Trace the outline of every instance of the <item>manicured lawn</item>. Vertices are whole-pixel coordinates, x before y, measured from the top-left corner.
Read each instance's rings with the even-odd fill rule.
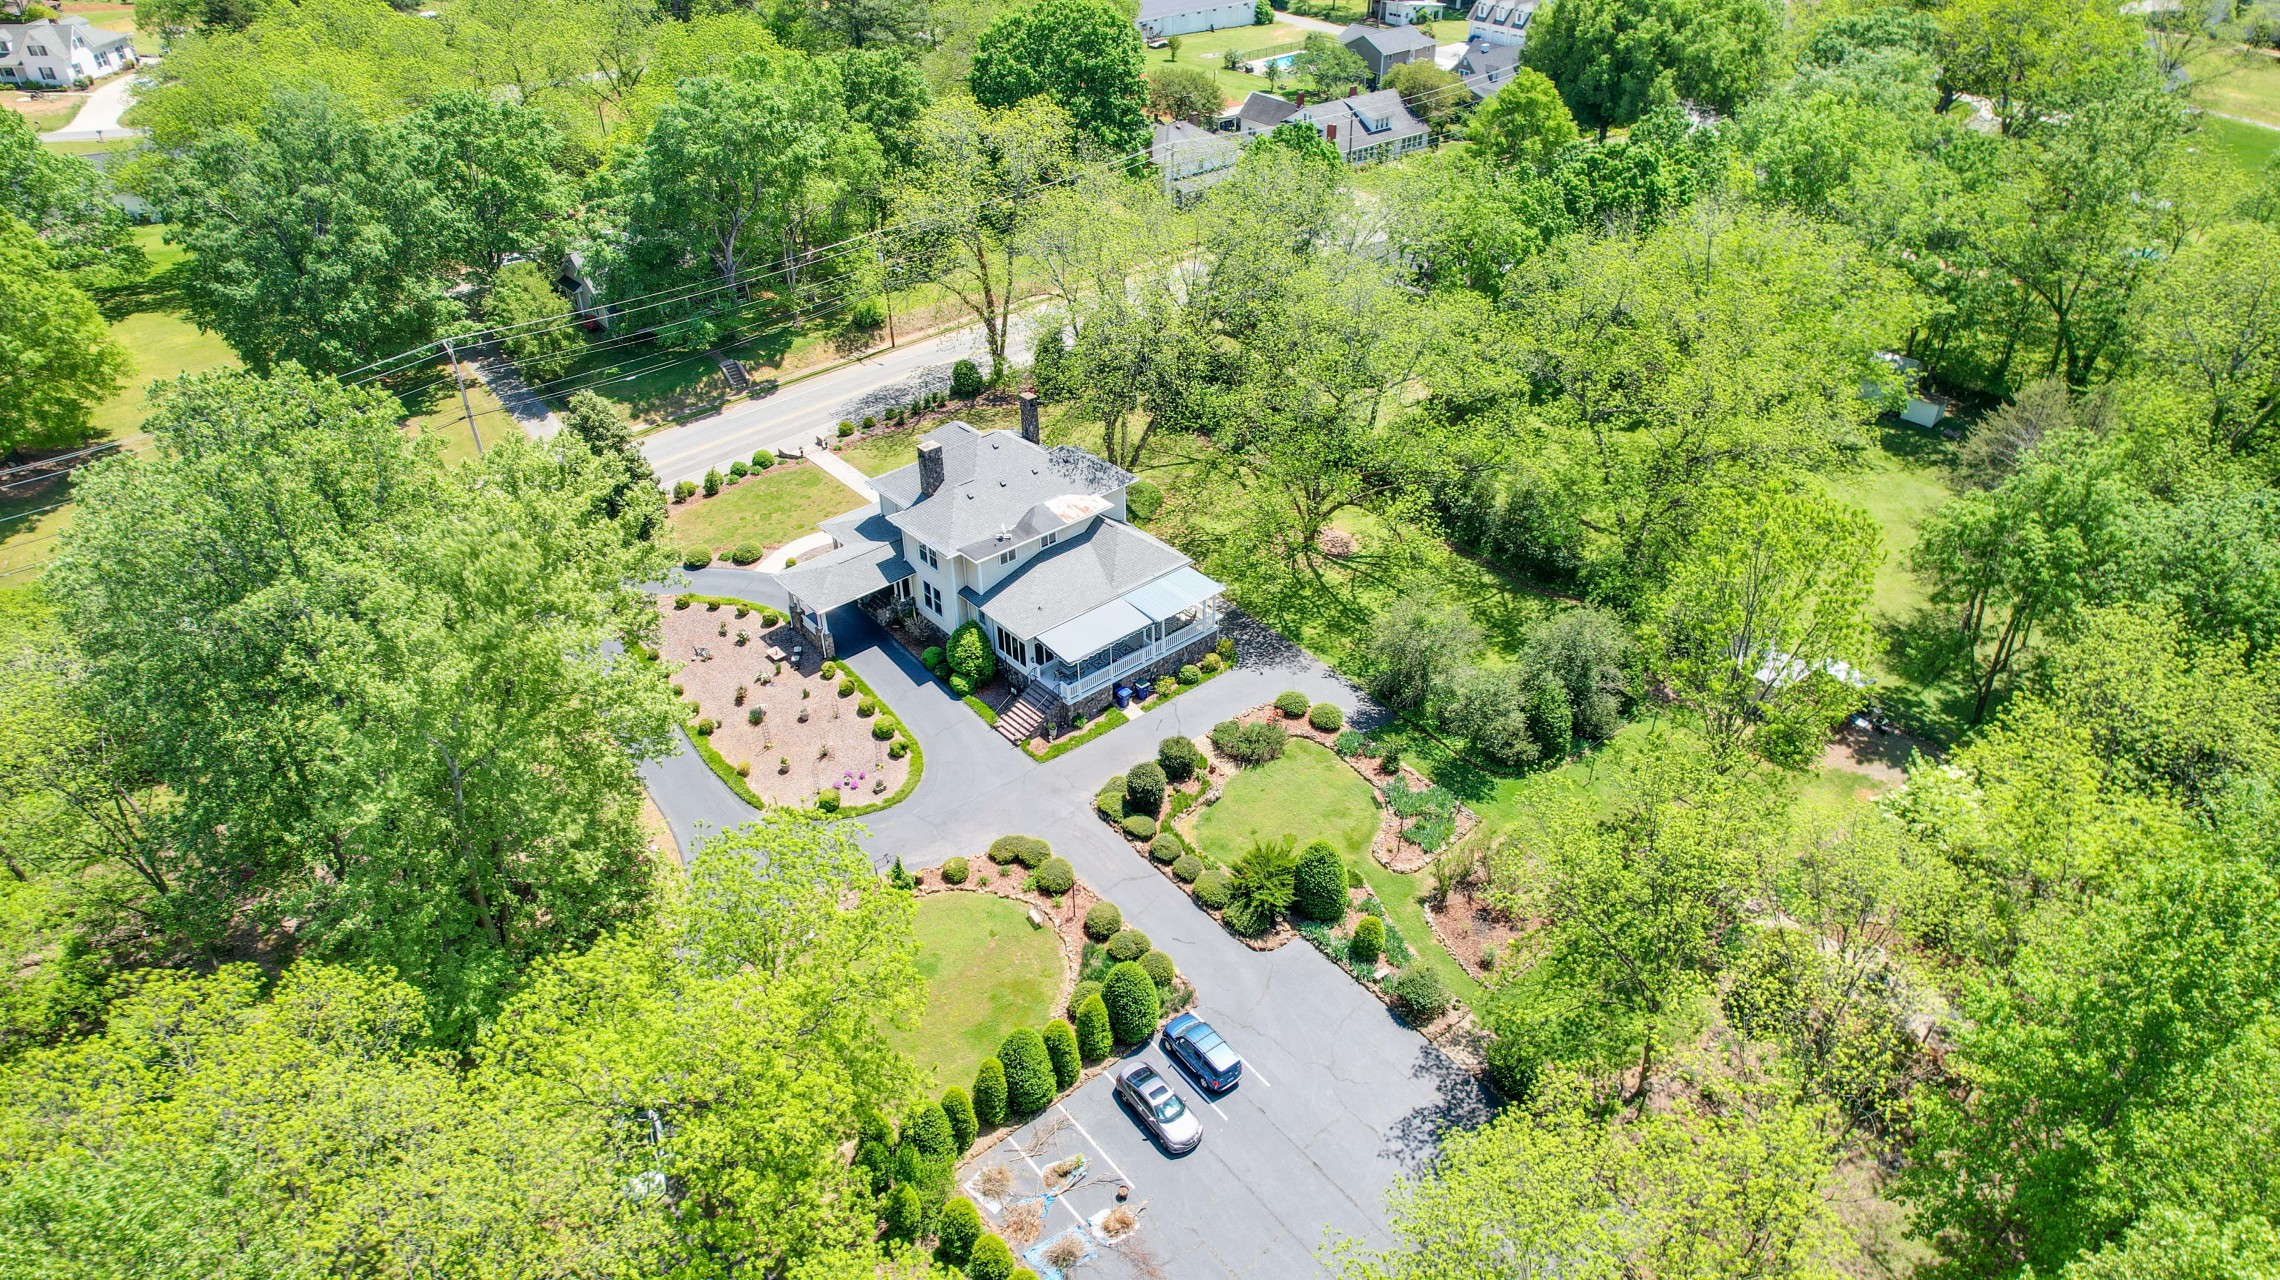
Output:
[[[2190,94],[2195,103],[2214,111],[2280,127],[2280,59],[2250,50],[2231,48],[2212,50],[2188,61],[2187,70],[2191,77]]]
[[[2201,133],[2196,141],[2198,146],[2225,160],[2237,170],[2248,176],[2259,176],[2280,154],[2280,126],[2263,126],[2204,114],[2200,117]]]
[[[807,464],[780,464],[768,471],[724,488],[713,499],[698,497],[673,507],[669,518],[673,537],[684,547],[706,546],[721,554],[744,542],[771,548],[817,531],[820,520],[847,512],[861,504],[856,494],[818,468]]]
[[[1884,557],[1877,573],[1871,607],[1871,617],[1884,622],[1903,622],[1925,602],[1928,594],[1920,578],[1905,567],[1906,556],[1916,542],[1921,522],[1954,494],[1942,469],[1948,452],[1946,442],[1931,432],[1902,426],[1884,430],[1881,448],[1871,450],[1864,470],[1827,477],[1826,488],[1832,496],[1865,509],[1876,521],[1882,533]]]
[[[876,476],[915,462],[918,441],[926,433],[952,421],[963,421],[980,431],[1019,430],[1019,405],[974,404],[950,403],[946,417],[930,419],[923,427],[915,426],[875,434],[850,442],[840,451],[842,458],[867,476]],[[1075,443],[1097,445],[1097,438],[1088,442],[1076,436],[1077,424],[1065,422],[1067,411],[1064,405],[1048,404],[1040,408],[1040,428],[1046,444]]]
[[[128,352],[134,367],[125,386],[95,410],[94,425],[104,438],[119,439],[136,434],[151,409],[146,393],[150,383],[238,363],[236,355],[218,334],[202,332],[187,319],[179,292],[180,270],[188,255],[181,248],[164,243],[161,225],[134,227],[132,235],[149,260],[153,271],[143,282],[104,294],[99,301],[114,336]]]
[[[888,1031],[888,1039],[935,1073],[938,1088],[954,1084],[968,1089],[981,1061],[994,1053],[1006,1034],[1020,1026],[1040,1026],[1050,1015],[1061,984],[1064,960],[1054,932],[1031,927],[1020,904],[985,893],[952,892],[927,895],[916,903],[916,933],[920,951],[918,965],[929,986],[925,1011],[915,1028]]]
[[[1221,800],[1206,810],[1197,823],[1198,841],[1206,853],[1231,864],[1259,840],[1291,838],[1298,849],[1317,839],[1329,840],[1351,863],[1367,862],[1369,846],[1380,821],[1370,785],[1327,749],[1308,741],[1292,741],[1282,759],[1239,774],[1227,783]]]

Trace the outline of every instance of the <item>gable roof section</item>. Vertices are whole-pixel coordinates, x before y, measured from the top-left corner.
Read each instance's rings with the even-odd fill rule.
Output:
[[[1308,106],[1298,116],[1319,126],[1338,125],[1339,130],[1335,145],[1342,154],[1379,143],[1427,132],[1427,127],[1410,112],[1395,90],[1385,89]]]
[[[985,594],[962,588],[960,597],[986,611],[991,620],[1025,640],[1034,639],[1057,626],[1117,600],[1136,589],[1190,566],[1186,557],[1160,540],[1120,522],[1099,518],[1084,531],[1039,554]]]
[[[1134,21],[1143,24],[1167,18],[1208,11],[1227,7],[1227,0],[1142,0]]]
[[[1273,94],[1254,90],[1247,95],[1234,114],[1238,119],[1255,128],[1270,129],[1297,114],[1299,110],[1295,103]]]
[[[1435,48],[1436,44],[1431,35],[1415,26],[1377,27],[1354,24],[1340,32],[1338,38],[1341,44],[1351,46],[1357,43],[1367,43],[1382,57],[1394,55],[1405,51]]]
[[[915,571],[891,543],[863,541],[850,544],[804,562],[778,575],[778,580],[790,597],[807,607],[822,613],[859,599],[910,575]]]
[[[980,432],[964,422],[952,422],[924,437],[942,447],[945,480],[934,495],[921,497],[916,463],[873,479],[874,488],[904,507],[884,517],[898,530],[938,549],[955,550],[976,559],[1017,536],[1015,530],[1023,527],[1031,537],[1068,522],[1075,507],[1055,511],[1052,504],[1064,498],[1104,498],[1131,484],[1135,477],[1084,450],[1068,446],[1039,448],[1012,431]]]

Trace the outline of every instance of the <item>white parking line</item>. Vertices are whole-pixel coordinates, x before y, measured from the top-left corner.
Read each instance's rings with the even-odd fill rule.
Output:
[[[1247,1060],[1243,1063],[1244,1073],[1243,1079],[1256,1079],[1260,1083],[1268,1087],[1272,1087],[1271,1083],[1258,1073],[1254,1065]]]
[[[1117,1176],[1120,1182],[1130,1185],[1131,1180],[1121,1169],[1106,1151],[1063,1105],[1056,1104],[1057,1108],[1085,1139],[1088,1144],[1101,1155],[1104,1161]]]
[[[1044,1172],[1033,1160],[1024,1146],[1016,1141],[1010,1143],[1037,1176],[1042,1186],[1045,1180]],[[1080,1229],[1089,1227],[1089,1222],[1065,1196],[1056,1195],[1052,1197],[1054,1202],[1062,1204],[1077,1219]],[[1107,1158],[1104,1151],[1102,1157]]]

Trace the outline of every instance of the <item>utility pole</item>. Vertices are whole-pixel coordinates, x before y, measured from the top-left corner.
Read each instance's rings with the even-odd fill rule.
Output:
[[[471,405],[460,372],[452,339],[446,338],[444,342],[456,385],[462,401],[465,420],[480,457],[485,453],[479,432],[474,426]]]

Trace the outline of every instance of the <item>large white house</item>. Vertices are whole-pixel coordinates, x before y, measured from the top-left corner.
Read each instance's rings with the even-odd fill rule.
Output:
[[[137,64],[132,34],[95,27],[80,15],[15,24],[0,24],[0,82],[37,88],[67,88],[87,83]]]
[[[1000,717],[1000,730],[1018,742],[1039,728],[1106,707],[1120,685],[1137,689],[1210,651],[1219,631],[1221,585],[1196,570],[1185,555],[1127,522],[1125,496],[1135,477],[1080,448],[1040,444],[1034,397],[1024,397],[1022,431],[982,432],[963,422],[951,422],[922,438],[916,463],[874,478],[878,501],[822,523],[837,546],[780,574],[795,624],[829,657],[834,651],[828,615],[843,605],[860,603],[876,611],[894,610],[944,635],[969,621],[979,623],[1022,699]]]
[[[1134,24],[1150,39],[1253,25],[1256,19],[1255,0],[1141,0]]]
[[[1468,13],[1468,41],[1522,46],[1526,43],[1528,27],[1537,6],[1535,0],[1477,0]]]

